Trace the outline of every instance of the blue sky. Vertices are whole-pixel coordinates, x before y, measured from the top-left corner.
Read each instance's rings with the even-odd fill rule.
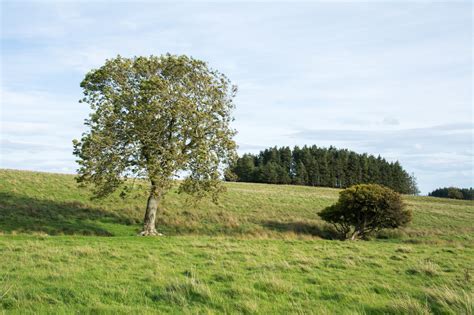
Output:
[[[56,1],[1,1],[1,167],[71,173],[76,169],[70,141],[84,132],[83,121],[89,113],[88,105],[77,103],[81,95],[79,84],[87,71],[100,66],[107,59],[117,55],[128,56],[170,53],[190,55],[205,61],[228,76],[240,88],[236,99],[235,124],[240,153],[255,152],[270,146],[315,144],[319,146],[335,146],[383,156],[392,161],[398,160],[410,172],[414,172],[424,194],[437,187],[452,185],[466,187],[474,186],[473,138],[474,128],[472,101],[472,3],[468,1],[430,3],[425,1],[361,2],[195,2],[181,3],[159,2]]]

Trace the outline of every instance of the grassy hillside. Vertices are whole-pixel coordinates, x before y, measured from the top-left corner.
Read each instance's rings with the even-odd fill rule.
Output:
[[[117,196],[99,201],[91,201],[87,190],[77,188],[73,176],[8,170],[0,170],[0,312],[25,313],[161,313],[289,313],[304,314],[345,313],[349,314],[407,313],[472,314],[474,239],[474,202],[424,197],[404,197],[414,213],[414,221],[407,229],[380,233],[376,239],[364,242],[344,242],[329,240],[330,230],[317,218],[317,212],[336,201],[339,190],[321,188],[235,183],[227,183],[228,190],[218,206],[204,201],[194,206],[186,201],[186,196],[171,191],[163,201],[158,228],[166,236],[157,238],[142,238],[134,236],[140,229],[146,198],[137,192],[129,199],[123,200]]]

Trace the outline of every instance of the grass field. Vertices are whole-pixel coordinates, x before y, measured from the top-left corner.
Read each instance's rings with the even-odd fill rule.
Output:
[[[173,191],[167,195],[160,210],[158,230],[166,236],[153,238],[135,237],[140,228],[146,197],[137,193],[129,199],[123,200],[116,195],[101,201],[91,201],[87,190],[77,188],[73,176],[0,169],[0,313],[168,313],[323,314],[473,314],[474,203],[426,197],[403,197],[414,213],[414,222],[404,230],[384,231],[370,241],[346,242],[329,240],[332,231],[317,217],[317,212],[337,200],[338,189],[234,183],[227,184],[228,190],[218,205],[206,202],[193,205],[186,202],[186,197]]]

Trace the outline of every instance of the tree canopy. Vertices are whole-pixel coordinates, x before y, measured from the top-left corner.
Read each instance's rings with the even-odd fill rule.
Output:
[[[381,229],[388,228],[395,228],[404,226],[410,222],[412,218],[412,214],[410,210],[405,209],[405,206],[401,199],[400,195],[391,189],[375,184],[362,184],[352,186],[340,192],[340,196],[337,203],[324,209],[318,215],[324,220],[334,225],[343,240],[349,237],[354,240],[360,238],[365,239],[372,233]]]
[[[436,189],[430,193],[429,192],[429,196],[435,197],[446,198],[455,199],[474,200],[474,192],[473,188],[464,188],[450,187],[446,187],[444,188],[440,188]]]
[[[74,140],[74,153],[79,159],[78,182],[92,185],[95,196],[103,197],[123,187],[130,177],[146,178],[150,184],[150,191],[145,218],[144,235],[156,235],[155,219],[158,202],[178,174],[186,174],[186,179],[180,183],[180,191],[189,193],[200,198],[210,195],[214,199],[221,190],[220,179],[223,165],[230,163],[236,157],[234,137],[235,131],[231,127],[233,104],[236,88],[225,75],[208,67],[205,62],[188,57],[167,54],[160,56],[125,58],[119,56],[106,62],[101,68],[90,71],[81,84],[85,97],[80,101],[90,105],[92,112],[85,123],[89,130],[78,140]]]
[[[276,147],[265,149],[256,155],[250,154],[245,154],[232,165],[227,173],[226,179],[247,182],[255,182],[277,184],[292,184],[314,186],[322,186],[338,188],[345,188],[355,184],[368,183],[380,184],[391,188],[401,193],[414,194],[419,194],[415,177],[407,173],[398,162],[389,162],[380,156],[376,157],[368,154],[360,154],[344,149],[338,149],[333,147],[325,148],[314,146],[294,147],[293,151],[288,147]]]

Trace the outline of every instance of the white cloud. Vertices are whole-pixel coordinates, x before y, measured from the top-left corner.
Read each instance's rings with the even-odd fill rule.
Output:
[[[334,2],[302,3],[263,2],[255,3],[157,3],[148,0],[139,4],[101,1],[86,2],[8,2],[2,8],[7,13],[2,15],[2,138],[13,143],[29,144],[33,147],[51,143],[69,152],[71,139],[79,137],[83,130],[82,122],[89,112],[86,105],[76,103],[81,96],[79,84],[86,72],[118,54],[125,56],[171,53],[186,54],[208,61],[211,66],[225,73],[239,86],[235,126],[239,132],[237,140],[241,145],[240,152],[255,151],[268,146],[305,144],[333,145],[384,154],[391,158],[403,157],[402,161],[410,170],[415,170],[423,187],[452,184],[457,185],[465,184],[472,167],[472,135],[463,127],[457,130],[447,125],[463,121],[473,121],[472,100],[472,3],[425,3],[421,2],[389,3]],[[12,167],[54,168],[55,156],[37,151],[34,162],[23,159],[18,148],[17,152],[9,151],[4,157]],[[74,168],[73,158],[60,155],[57,169]]]

